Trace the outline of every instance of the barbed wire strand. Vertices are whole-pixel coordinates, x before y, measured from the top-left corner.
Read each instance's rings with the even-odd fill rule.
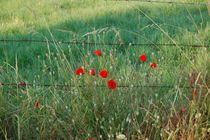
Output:
[[[32,87],[80,87],[82,88],[89,87],[89,85],[85,86],[86,85],[76,85],[60,84],[34,84],[30,83],[21,85],[18,83],[1,83],[0,86],[18,86],[23,87],[27,86]],[[174,86],[170,85],[169,86],[153,85],[117,85],[117,87],[122,88],[186,88],[184,89],[189,88],[187,89],[192,88],[199,88],[201,87],[191,86],[180,86],[178,85]],[[103,85],[96,85],[92,87],[104,88],[107,88],[107,86]],[[206,87],[209,88],[210,88],[210,87]]]
[[[184,5],[210,5],[206,2],[183,2],[173,1],[175,2],[169,1],[164,1],[150,0],[105,0],[108,1],[123,2],[124,1],[129,2],[129,1],[133,2],[131,1],[140,2],[155,3],[169,4]]]
[[[46,43],[63,44],[80,45],[98,46],[119,46],[123,47],[134,46],[156,46],[157,48],[157,46],[161,47],[159,46],[174,47],[192,47],[199,48],[203,47],[208,48],[210,47],[210,45],[202,44],[204,45],[198,44],[141,44],[131,43],[125,44],[127,43],[123,44],[109,43],[94,43],[80,42],[76,42],[60,41],[51,41],[45,40],[47,41],[43,40],[0,40],[0,42],[22,42],[27,43],[25,42],[38,43]]]

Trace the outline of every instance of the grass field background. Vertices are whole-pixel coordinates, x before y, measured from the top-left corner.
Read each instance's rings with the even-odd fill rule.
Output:
[[[197,139],[207,139],[210,130],[209,121],[210,110],[209,103],[209,76],[210,61],[209,48],[175,47],[157,47],[136,47],[73,45],[55,44],[0,42],[0,83],[17,83],[21,82],[39,84],[73,84],[77,87],[58,87],[0,86],[0,139],[85,139],[89,138],[100,139],[113,139],[119,134],[125,134],[128,139],[184,139],[188,138]],[[32,1],[20,0],[0,0],[0,39],[48,40],[102,43],[118,43],[187,44],[193,44],[210,45],[210,26],[207,5],[186,5],[131,2],[120,2],[96,0],[48,0]],[[97,76],[91,76],[87,74],[80,76],[75,75],[75,70],[81,66],[87,71],[95,68]],[[109,79],[115,80],[118,85],[129,85],[125,88],[118,87],[114,90],[109,89],[106,84]],[[144,86],[155,85],[163,86],[170,85],[175,88],[134,88],[135,84]],[[102,70],[106,70],[110,73],[107,79],[102,78],[97,74]],[[197,95],[192,95],[193,88],[185,89],[177,87],[182,86],[196,86]],[[138,57],[144,53],[148,57],[146,62],[142,63]],[[100,58],[92,52],[99,49],[104,53]],[[187,0],[182,2],[204,2],[204,0]],[[149,68],[152,62],[157,62],[157,68]],[[40,103],[39,107],[33,106],[36,101]],[[96,88],[97,84],[106,86],[102,88]],[[80,85],[86,85],[81,89]],[[187,111],[181,111],[184,107]]]

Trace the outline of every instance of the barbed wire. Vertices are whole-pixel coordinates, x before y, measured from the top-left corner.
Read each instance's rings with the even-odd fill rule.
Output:
[[[173,1],[175,2],[169,1],[164,1],[150,0],[105,0],[108,1],[119,1],[117,2],[124,1],[128,1],[126,2],[131,1],[140,2],[155,3],[169,4],[184,5],[210,5],[206,2],[183,2]]]
[[[32,87],[67,87],[65,88],[70,87],[68,88],[73,87],[81,87],[79,88],[91,87],[88,85],[79,85],[63,84],[37,84],[29,83],[25,83],[21,82],[23,83],[0,83],[0,87],[3,86],[14,86],[27,87],[25,86]],[[182,86],[176,85],[177,86],[167,85],[169,86],[163,85],[117,85],[118,88],[182,88],[186,89],[195,88],[202,88],[199,86],[200,87],[196,86],[186,86],[180,85]],[[107,88],[107,86],[103,85],[96,85],[92,87],[103,88]],[[206,86],[204,86],[202,87],[210,88],[210,87]]]
[[[204,45],[198,44],[145,44],[129,43],[117,43],[119,44],[115,43],[95,43],[81,42],[59,41],[39,40],[0,40],[0,42],[22,42],[27,43],[25,42],[38,43],[46,43],[63,44],[80,45],[98,46],[118,46],[122,47],[135,46],[156,46],[157,48],[157,46],[161,47],[159,46],[174,47],[193,47],[198,48],[202,47],[209,48],[210,46],[210,45],[202,44]]]

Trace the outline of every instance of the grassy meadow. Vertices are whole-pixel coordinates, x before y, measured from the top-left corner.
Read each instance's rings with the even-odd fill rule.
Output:
[[[106,140],[121,139],[117,136],[123,134],[129,140],[174,140],[178,139],[185,140],[206,140],[210,138],[210,94],[209,90],[210,84],[210,47],[195,48],[191,47],[151,46],[110,46],[106,45],[100,46],[83,44],[79,45],[55,43],[7,42],[0,42],[0,140],[74,140],[92,140]],[[207,5],[196,5],[164,4],[129,1],[77,0],[0,0],[0,40],[46,40],[97,43],[132,44],[136,43],[145,44],[191,44],[210,45],[210,25]],[[115,90],[110,89],[106,82],[112,79],[118,84]],[[98,72],[105,70],[109,72],[108,78],[102,78]],[[85,74],[79,76],[75,73],[78,68],[84,68]],[[205,0],[176,0],[183,2],[205,2]],[[148,59],[143,63],[139,57],[145,53]],[[103,56],[97,56],[93,51],[101,50]],[[88,71],[93,69],[97,72],[93,77]],[[154,62],[158,65],[154,69],[149,66]],[[14,85],[6,85],[10,83]],[[74,85],[73,87],[67,85]],[[171,86],[170,88],[164,86]]]

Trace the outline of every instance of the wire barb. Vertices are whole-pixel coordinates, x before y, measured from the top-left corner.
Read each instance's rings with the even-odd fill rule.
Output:
[[[175,2],[169,1],[164,1],[150,0],[105,0],[108,1],[112,1],[121,2],[125,1],[129,2],[127,1],[133,2],[131,1],[140,2],[155,3],[169,4],[184,5],[210,5],[208,3],[204,2],[187,2],[173,1]]]
[[[27,43],[25,42],[36,43],[43,43],[60,44],[66,44],[77,45],[81,45],[98,46],[116,46],[125,47],[134,46],[132,47],[137,46],[154,46],[158,47],[156,46],[162,47],[160,46],[171,47],[189,47],[202,48],[200,47],[210,48],[210,45],[202,44],[204,45],[198,44],[130,44],[132,43],[127,44],[123,44],[109,43],[93,43],[81,42],[59,41],[37,40],[0,40],[0,42],[20,42]]]
[[[38,84],[26,83],[23,85],[22,85],[18,83],[0,83],[0,86],[15,86],[26,87],[24,86],[33,87],[78,87],[82,88],[89,87],[88,85],[76,85],[60,84]],[[186,89],[195,88],[199,88],[201,87],[191,86],[179,86],[175,85],[177,86],[170,85],[166,86],[168,85],[131,85],[133,86],[127,85],[119,85],[116,87],[121,88],[132,88],[130,87],[135,88],[171,88],[169,89],[176,88],[182,88]],[[105,88],[108,86],[102,85],[97,85],[94,87],[101,88]],[[206,87],[209,88],[210,88],[210,87]]]

